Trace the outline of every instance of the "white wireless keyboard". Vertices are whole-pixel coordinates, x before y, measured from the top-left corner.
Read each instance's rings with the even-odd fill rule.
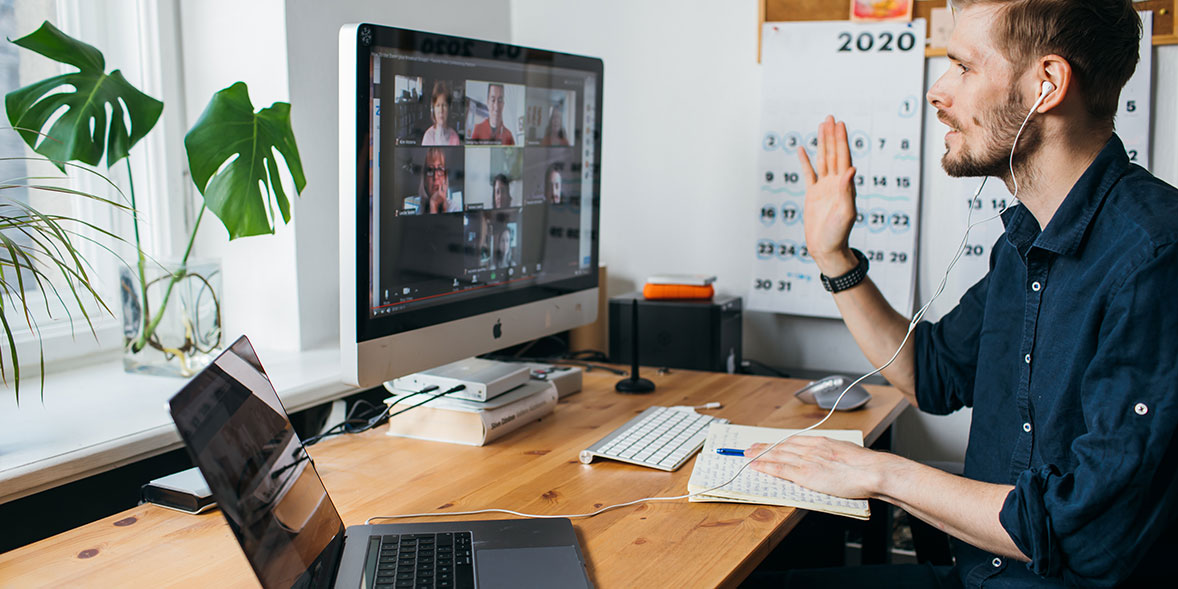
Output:
[[[688,407],[684,409],[653,406],[643,412],[581,452],[579,456],[581,463],[589,464],[596,456],[672,472],[677,469],[702,447],[706,437],[708,426],[713,423],[728,423],[730,420],[697,413]]]

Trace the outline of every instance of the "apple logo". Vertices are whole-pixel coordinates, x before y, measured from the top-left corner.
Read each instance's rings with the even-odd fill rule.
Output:
[[[496,324],[493,327],[492,331],[494,339],[499,339],[502,335],[502,328],[501,321],[497,320]]]

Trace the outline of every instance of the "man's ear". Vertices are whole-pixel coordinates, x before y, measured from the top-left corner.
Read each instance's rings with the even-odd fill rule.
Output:
[[[1066,97],[1071,88],[1070,85],[1073,79],[1073,73],[1070,63],[1064,58],[1055,54],[1050,54],[1039,59],[1034,66],[1036,92],[1043,87],[1043,82],[1050,82],[1054,88],[1045,93],[1036,112],[1041,114],[1049,111],[1059,106]]]

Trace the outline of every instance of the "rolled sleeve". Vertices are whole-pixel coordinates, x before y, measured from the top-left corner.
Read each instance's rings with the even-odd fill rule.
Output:
[[[1173,526],[1178,509],[1178,429],[1178,313],[1174,313],[1175,289],[1178,285],[1178,257],[1173,246],[1165,246],[1136,266],[1110,299],[1095,355],[1085,370],[1079,393],[1086,431],[1070,443],[1070,464],[1045,462],[1020,473],[1002,508],[999,520],[1017,546],[1032,560],[1027,567],[1040,576],[1061,577],[1072,585],[1110,585],[1120,583],[1136,569],[1159,535]]]
[[[989,279],[989,273],[963,295],[957,307],[936,323],[920,322],[913,333],[915,359],[915,387],[919,410],[944,416],[972,403],[981,327]]]

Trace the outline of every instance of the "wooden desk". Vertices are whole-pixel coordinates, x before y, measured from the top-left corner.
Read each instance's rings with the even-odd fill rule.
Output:
[[[563,399],[553,415],[481,448],[387,437],[383,428],[362,435],[331,438],[311,448],[316,465],[345,523],[352,526],[376,515],[501,507],[532,513],[581,513],[643,497],[684,495],[693,462],[671,473],[606,460],[582,466],[577,453],[650,405],[697,405],[712,401],[724,402],[723,409],[708,411],[740,424],[801,428],[819,420],[825,412],[797,401],[791,394],[802,381],[684,371],[659,376],[652,369],[644,375],[659,386],[652,396],[624,396],[612,392],[618,377],[599,371],[585,375],[583,392]],[[788,507],[677,502],[650,502],[611,511],[593,518],[573,520],[587,559],[590,577],[597,587],[695,587],[734,586],[744,579],[804,515]],[[149,584],[256,588],[256,578],[219,511],[194,516],[145,505],[0,555],[0,586],[139,586]],[[825,427],[862,430],[869,445],[889,426],[907,405],[898,391],[889,387],[868,387],[875,398],[862,410],[834,415]]]

